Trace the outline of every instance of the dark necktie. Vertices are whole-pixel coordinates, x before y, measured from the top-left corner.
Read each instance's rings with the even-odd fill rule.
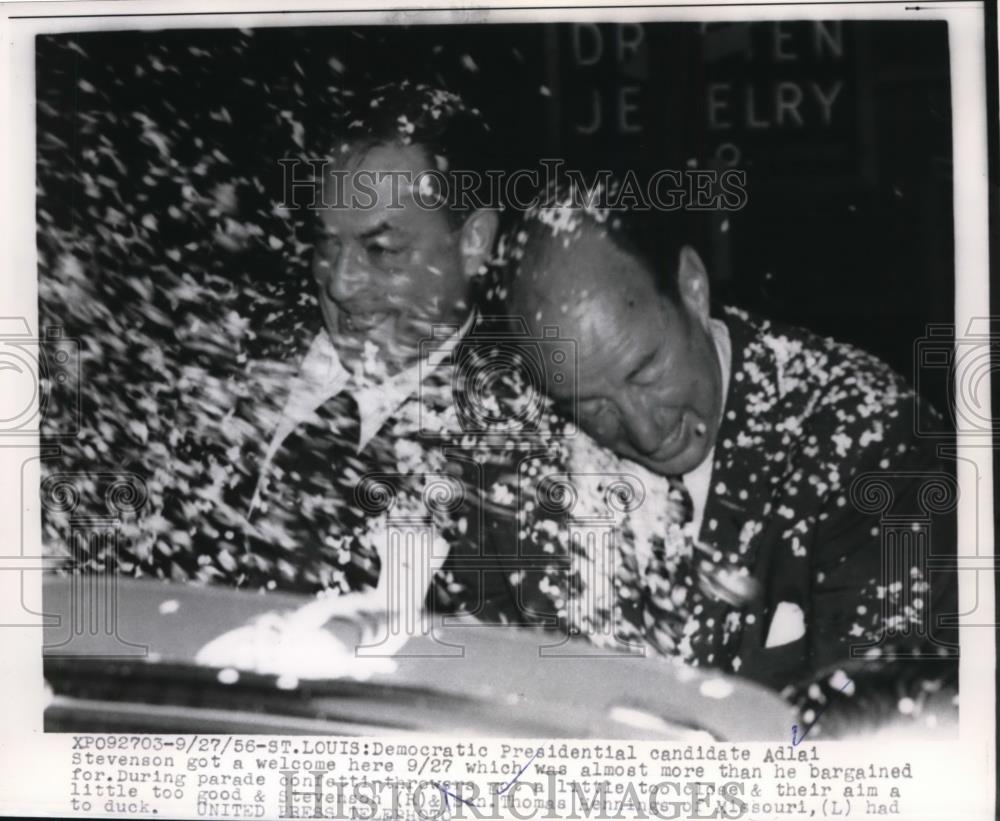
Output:
[[[342,539],[357,523],[359,512],[356,508],[354,492],[358,480],[367,470],[358,452],[360,425],[357,403],[350,394],[343,392],[324,403],[286,437],[269,463],[263,465],[256,502],[249,518],[256,532],[248,544],[248,550],[261,554],[276,565],[281,587],[347,586],[351,589],[373,583],[376,572],[371,556],[345,556]],[[346,576],[344,584],[339,581],[341,572]]]
[[[343,392],[327,400],[306,419],[298,424],[284,439],[269,464],[264,466],[267,481],[278,482],[291,478],[296,482],[306,482],[299,489],[309,489],[309,482],[328,483],[340,461],[356,454],[360,436],[360,422],[357,403],[349,393]]]

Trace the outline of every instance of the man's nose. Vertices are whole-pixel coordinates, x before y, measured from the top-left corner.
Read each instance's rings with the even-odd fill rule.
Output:
[[[640,397],[626,396],[623,405],[623,420],[626,433],[631,444],[638,452],[647,455],[653,454],[660,446],[672,427],[663,408]]]
[[[335,259],[321,259],[318,264],[319,280],[327,296],[335,302],[343,304],[350,303],[355,297],[366,289],[370,280],[369,273],[361,262],[356,256],[351,254],[345,250]]]

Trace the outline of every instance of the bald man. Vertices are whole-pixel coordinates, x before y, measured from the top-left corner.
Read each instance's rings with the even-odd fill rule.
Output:
[[[707,271],[697,253],[687,245],[668,256],[669,232],[651,230],[632,214],[593,207],[593,198],[560,193],[525,213],[506,241],[510,272],[508,304],[539,336],[549,327],[578,342],[578,369],[547,385],[549,395],[597,443],[659,475],[681,479],[690,500],[687,548],[736,573],[750,573],[762,591],[750,605],[710,596],[697,607],[701,629],[683,628],[695,636],[695,662],[737,672],[778,687],[807,678],[848,658],[869,655],[954,655],[955,632],[944,623],[956,613],[954,576],[930,568],[955,553],[954,478],[929,441],[914,437],[911,422],[921,401],[903,379],[877,358],[853,347],[731,308],[712,309]],[[662,599],[686,581],[663,573],[663,564],[650,559],[637,582],[651,628],[670,615],[657,611],[655,590]],[[944,487],[945,504],[937,504],[927,490]],[[667,504],[647,496],[645,505]]]

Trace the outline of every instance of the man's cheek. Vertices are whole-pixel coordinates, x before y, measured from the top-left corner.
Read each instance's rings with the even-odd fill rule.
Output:
[[[430,332],[434,324],[440,321],[442,313],[439,307],[439,301],[430,297],[426,294],[419,295],[415,294],[397,302],[394,306],[398,316],[400,325],[408,330],[420,330]]]
[[[597,422],[584,420],[580,423],[585,432],[593,438],[598,444],[620,454],[625,446],[623,433],[620,425],[609,422]]]
[[[338,312],[336,307],[322,289],[320,289],[317,296],[321,314],[328,333],[333,334],[338,331]]]

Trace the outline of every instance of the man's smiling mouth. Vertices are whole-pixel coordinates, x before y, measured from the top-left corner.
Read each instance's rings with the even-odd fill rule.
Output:
[[[344,329],[353,332],[368,332],[384,322],[389,316],[389,312],[384,311],[378,312],[370,312],[358,314],[354,314],[344,311],[340,317]]]
[[[661,461],[674,455],[678,444],[684,439],[688,426],[687,412],[683,412],[680,420],[662,441],[657,449],[654,453],[648,455],[648,458],[654,461]]]

